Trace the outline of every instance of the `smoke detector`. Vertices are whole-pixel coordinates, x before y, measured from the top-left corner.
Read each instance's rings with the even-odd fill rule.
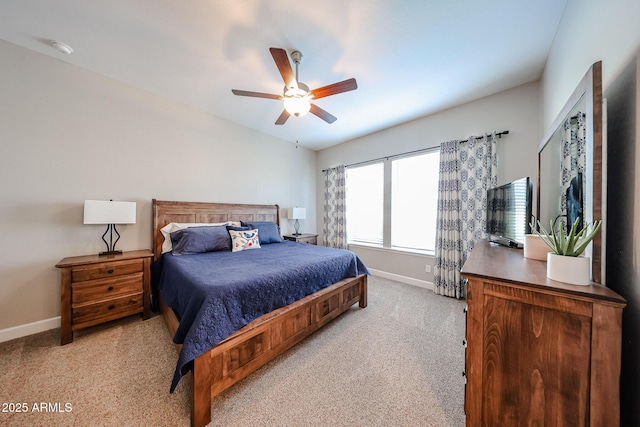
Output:
[[[60,52],[61,52],[68,55],[69,54],[73,53],[74,50],[68,45],[62,42],[56,41],[51,41],[51,46],[53,47]]]

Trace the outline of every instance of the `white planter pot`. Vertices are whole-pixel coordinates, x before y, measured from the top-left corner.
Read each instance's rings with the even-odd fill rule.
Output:
[[[526,234],[524,237],[524,257],[526,258],[544,261],[548,260],[547,259],[547,253],[551,252],[551,249],[547,246],[539,235],[535,234]]]
[[[591,283],[590,278],[590,258],[582,256],[577,257],[563,256],[551,252],[547,254],[547,277],[552,280],[563,282],[576,285],[588,285]]]

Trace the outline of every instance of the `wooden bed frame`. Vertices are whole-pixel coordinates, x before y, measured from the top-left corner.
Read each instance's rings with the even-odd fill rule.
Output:
[[[367,275],[360,276],[345,279],[289,305],[266,314],[250,323],[195,360],[192,374],[193,384],[191,396],[191,425],[199,427],[211,422],[211,399],[218,394],[255,371],[341,314],[358,301],[360,308],[367,307]],[[153,200],[153,244],[154,258],[159,259],[164,238],[159,230],[170,222],[191,223],[200,223],[234,221],[272,221],[279,224],[279,205],[259,205],[164,201]],[[180,322],[173,310],[166,306],[160,295],[160,309],[172,338]],[[176,345],[178,352],[182,345]]]

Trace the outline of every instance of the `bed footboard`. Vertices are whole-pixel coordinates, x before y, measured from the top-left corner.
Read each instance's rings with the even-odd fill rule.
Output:
[[[211,421],[211,399],[215,396],[266,364],[344,312],[357,302],[361,308],[367,307],[367,275],[360,275],[354,278],[345,279],[289,305],[260,317],[233,334],[206,353],[195,359],[193,371],[193,385],[191,399],[191,425],[197,427],[203,427]],[[170,332],[174,333],[177,321],[169,320],[176,315],[162,302],[161,307]]]

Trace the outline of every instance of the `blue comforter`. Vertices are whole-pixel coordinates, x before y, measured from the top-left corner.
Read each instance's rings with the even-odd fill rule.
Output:
[[[369,273],[361,261],[353,252],[286,241],[264,245],[260,248],[238,252],[212,252],[192,255],[174,256],[169,253],[162,256],[162,269],[158,286],[167,305],[179,315],[180,323],[173,340],[178,344],[183,344],[171,387],[172,393],[181,377],[191,369],[194,359],[222,341],[234,332],[262,315],[289,304],[343,279]]]

